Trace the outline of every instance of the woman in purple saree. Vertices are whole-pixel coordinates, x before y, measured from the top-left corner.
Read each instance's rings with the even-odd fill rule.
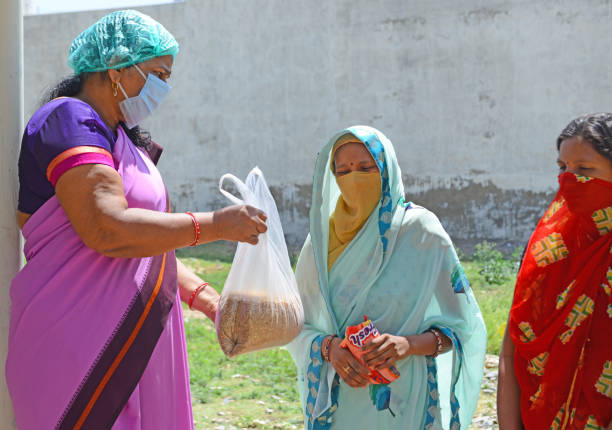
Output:
[[[6,375],[19,429],[193,429],[186,347],[180,299],[214,319],[218,294],[177,260],[174,249],[218,239],[256,242],[259,233],[265,231],[265,215],[251,207],[232,206],[212,213],[172,214],[164,183],[155,165],[161,151],[136,125],[155,109],[169,88],[166,83],[179,45],[159,23],[135,11],[121,11],[106,16],[76,38],[71,47],[70,64],[76,75],[58,87],[49,101],[32,116],[24,133],[19,163],[20,188],[18,216],[25,240],[26,265],[11,284],[11,315]]]

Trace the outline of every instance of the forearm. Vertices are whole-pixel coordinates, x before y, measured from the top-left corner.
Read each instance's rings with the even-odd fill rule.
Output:
[[[506,329],[503,340],[500,356],[498,381],[497,402],[498,420],[501,430],[519,430],[523,429],[520,410],[520,388],[514,370],[514,345],[511,340],[509,334]]]
[[[122,180],[118,173],[110,167],[105,165],[92,164],[73,167],[59,178],[55,188],[57,197],[72,226],[85,245],[104,255],[115,257],[131,258],[153,256],[192,244],[197,236],[192,217],[187,214],[173,214],[165,212],[135,208],[130,208],[124,192]],[[212,212],[194,213],[199,225],[199,243],[222,239],[247,242],[253,244],[258,243],[258,236],[266,231],[266,217],[264,213],[253,207],[242,205],[234,205]]]
[[[132,258],[153,256],[192,244],[196,236],[193,220],[187,213],[168,213],[136,208],[128,208],[111,214],[102,214],[96,228],[96,234],[92,237],[90,246],[102,254],[113,257]],[[214,214],[210,212],[194,214],[199,224],[200,233],[198,243],[204,243],[220,239],[214,222]]]
[[[177,258],[177,277],[180,297],[182,302],[187,303],[198,286],[202,285],[205,281],[200,278],[188,268]],[[200,290],[193,300],[192,309],[200,311],[213,321],[215,320],[218,303],[219,299],[219,295],[212,286],[206,286]]]
[[[437,350],[437,340],[435,335],[429,331],[423,333],[414,335],[410,335],[406,337],[410,345],[410,355],[421,355],[430,356],[435,354]],[[448,352],[452,347],[452,341],[447,336],[440,332],[440,336],[442,343],[441,354]]]
[[[397,361],[414,355],[427,356],[432,356],[449,351],[452,346],[451,340],[443,334],[436,331],[437,336],[430,331],[419,334],[404,336],[398,336],[385,333],[373,339],[362,348],[364,362],[371,368],[386,368],[392,365]],[[440,345],[438,342],[438,335],[439,337]]]

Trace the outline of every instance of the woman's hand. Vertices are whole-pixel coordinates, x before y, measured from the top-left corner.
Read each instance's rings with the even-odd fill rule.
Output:
[[[375,338],[369,343],[363,347],[363,358],[368,367],[379,369],[386,368],[392,365],[397,361],[407,357],[412,354],[411,343],[407,337],[391,335],[392,334],[383,334]]]
[[[213,222],[218,237],[223,240],[246,242],[252,244],[258,244],[258,235],[267,231],[266,221],[267,217],[262,211],[251,206],[245,205],[235,205],[220,209],[214,212],[213,217]]]
[[[205,315],[214,323],[216,318],[220,296],[213,287],[209,285],[203,288],[195,297],[192,305],[192,309],[197,310],[201,312]]]
[[[329,360],[331,364],[340,377],[350,386],[354,388],[358,388],[365,387],[369,382],[367,378],[369,374],[369,370],[358,361],[351,353],[348,349],[340,347],[341,340],[336,336],[331,342],[329,349]]]
[[[177,278],[180,297],[183,302],[188,304],[190,298],[198,286],[202,285],[204,281],[200,278],[177,258]],[[214,322],[215,320],[220,296],[212,286],[209,285],[202,288],[194,298],[192,305],[192,310],[197,310],[201,312]]]

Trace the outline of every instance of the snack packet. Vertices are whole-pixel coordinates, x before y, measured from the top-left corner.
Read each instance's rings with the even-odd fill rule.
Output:
[[[362,358],[363,354],[362,347],[368,344],[375,338],[381,336],[377,329],[369,319],[364,314],[364,322],[357,325],[347,327],[345,331],[345,337],[339,346],[347,348],[358,361],[365,366],[365,362]],[[370,372],[368,379],[371,384],[388,384],[398,379],[400,374],[394,365],[379,371],[373,368],[369,368]]]

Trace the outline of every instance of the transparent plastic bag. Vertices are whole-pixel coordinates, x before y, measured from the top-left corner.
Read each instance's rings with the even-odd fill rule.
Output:
[[[256,166],[248,175],[244,183],[234,175],[226,174],[220,178],[219,191],[235,204],[247,204],[266,212],[268,232],[260,235],[258,245],[239,242],[230,271],[222,292],[215,321],[219,343],[224,353],[230,358],[247,352],[285,345],[291,341],[300,333],[304,318],[304,313],[295,278],[291,266],[280,220],[276,205],[260,169]],[[227,180],[231,181],[241,195],[240,199],[223,189],[223,183]]]

